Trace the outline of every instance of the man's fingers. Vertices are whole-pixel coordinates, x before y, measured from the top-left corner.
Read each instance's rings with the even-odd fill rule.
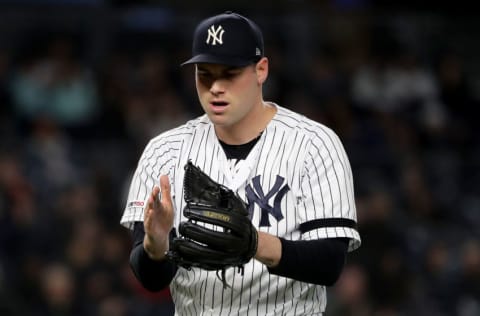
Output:
[[[155,212],[160,210],[162,207],[161,202],[166,204],[168,206],[172,205],[170,185],[168,177],[169,176],[163,175],[160,178],[160,187],[156,185],[152,190],[147,202],[145,210],[144,219],[145,225],[152,215],[154,217]],[[160,198],[160,190],[161,192],[161,201]]]
[[[167,175],[162,175],[160,178],[160,183],[162,194],[162,202],[170,204],[172,204],[171,197],[171,189],[169,179]]]
[[[155,208],[158,208],[159,204],[159,196],[160,188],[157,186],[155,186],[152,191],[151,196],[153,202],[152,206]]]
[[[151,214],[158,206],[159,200],[158,202],[158,197],[160,189],[156,186],[152,189],[152,190],[147,202],[146,206],[144,210],[144,221],[146,225],[147,223],[147,219],[148,221],[151,215]]]
[[[155,206],[155,204],[158,200],[159,189],[156,185],[152,190],[150,195],[147,201],[146,209],[153,209]]]

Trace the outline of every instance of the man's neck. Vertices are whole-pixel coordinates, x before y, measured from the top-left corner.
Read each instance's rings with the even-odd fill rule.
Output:
[[[262,105],[257,111],[250,113],[249,118],[234,126],[222,127],[224,126],[215,126],[215,131],[218,138],[225,143],[232,145],[239,145],[247,143],[258,137],[266,127],[277,112],[277,107],[270,103],[262,102]]]

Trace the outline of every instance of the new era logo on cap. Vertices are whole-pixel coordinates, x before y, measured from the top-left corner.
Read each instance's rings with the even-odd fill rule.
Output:
[[[258,62],[263,55],[264,46],[262,33],[258,26],[251,20],[239,14],[231,12],[224,13],[208,18],[199,23],[195,31],[192,48],[192,57],[181,65],[200,63],[210,63],[237,66],[244,66]]]

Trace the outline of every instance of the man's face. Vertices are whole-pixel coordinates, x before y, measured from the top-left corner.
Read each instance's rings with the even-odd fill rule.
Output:
[[[216,126],[223,128],[228,128],[236,125],[240,125],[251,112],[257,104],[261,102],[261,82],[256,69],[256,65],[251,65],[244,67],[235,67],[216,64],[196,64],[196,84],[198,96],[202,106],[205,112]]]

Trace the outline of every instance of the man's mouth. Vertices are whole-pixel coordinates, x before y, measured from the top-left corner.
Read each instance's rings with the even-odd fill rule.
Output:
[[[210,103],[214,106],[224,106],[228,105],[228,103],[224,101],[213,101]]]

